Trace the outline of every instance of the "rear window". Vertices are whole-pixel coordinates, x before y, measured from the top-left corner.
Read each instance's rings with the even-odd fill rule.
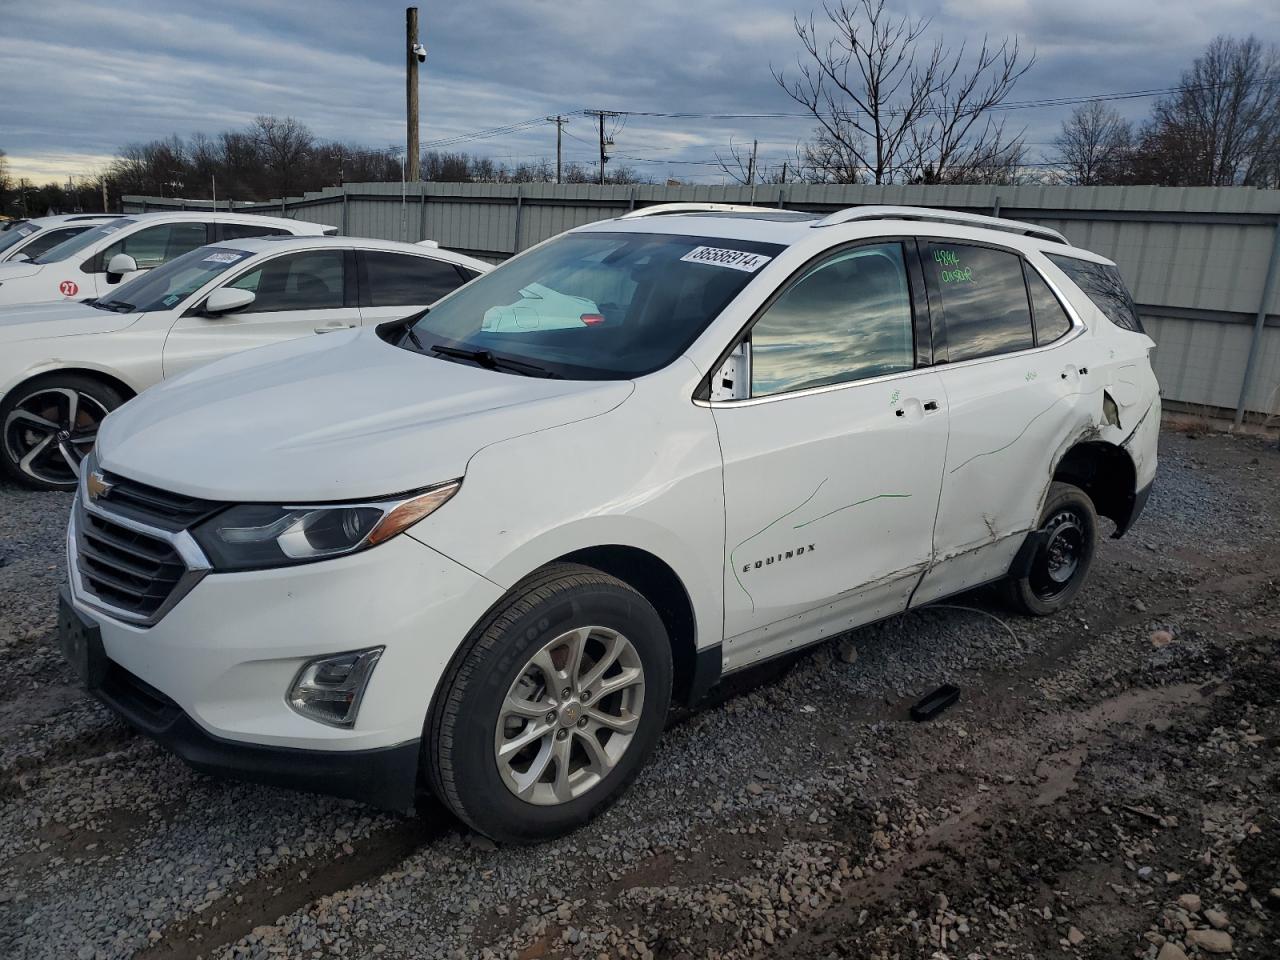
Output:
[[[1141,333],[1145,332],[1139,318],[1132,298],[1115,266],[1095,263],[1057,254],[1047,253],[1047,257],[1066,274],[1113,323],[1121,328]]]

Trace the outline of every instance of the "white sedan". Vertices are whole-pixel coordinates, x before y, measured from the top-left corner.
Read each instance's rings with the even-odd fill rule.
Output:
[[[170,212],[117,217],[67,239],[38,256],[23,261],[0,264],[0,307],[16,304],[80,300],[106,296],[131,273],[150,269],[212,242],[269,236],[317,236],[337,233],[335,227],[274,217],[222,212]]]
[[[0,312],[0,472],[40,489],[72,489],[81,458],[92,448],[99,423],[107,413],[155,382],[231,353],[267,344],[411,316],[491,267],[484,262],[429,245],[334,237],[283,237],[229,241],[200,248],[119,286],[96,300],[11,307]]]
[[[19,220],[9,222],[0,229],[0,263],[33,260],[65,241],[94,227],[120,219],[119,215],[103,214],[71,214]]]

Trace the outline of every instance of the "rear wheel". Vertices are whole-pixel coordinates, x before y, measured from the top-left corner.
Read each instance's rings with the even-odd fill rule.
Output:
[[[670,701],[672,678],[671,645],[660,617],[644,597],[622,581],[588,567],[558,563],[525,580],[478,625],[442,684],[423,749],[437,795],[463,820],[486,835],[505,842],[532,842],[559,836],[583,824],[611,804],[634,777],[661,735]]]
[[[55,374],[33,380],[14,389],[0,404],[0,468],[13,479],[30,487],[47,490],[70,490],[76,486],[81,461],[92,450],[101,421],[111,411],[123,403],[124,399],[117,390],[93,378],[75,374]]]
[[[1034,556],[1027,576],[1007,580],[1004,585],[1005,596],[1014,608],[1029,615],[1044,616],[1054,613],[1071,602],[1084,584],[1092,564],[1097,545],[1097,516],[1091,500],[1082,490],[1070,484],[1053,482],[1037,529],[1046,537]]]

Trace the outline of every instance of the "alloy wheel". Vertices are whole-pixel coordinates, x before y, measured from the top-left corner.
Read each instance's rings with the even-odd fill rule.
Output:
[[[45,387],[21,399],[8,414],[3,425],[5,452],[22,473],[41,483],[57,485],[74,484],[78,478],[80,463],[93,447],[100,423],[110,410],[99,400],[79,390],[63,387]]]
[[[527,662],[506,695],[497,720],[494,747],[498,769],[507,788],[520,799],[540,806],[566,803],[594,788],[612,771],[634,739],[643,707],[645,681],[643,665],[633,643],[616,630],[599,626],[585,626],[564,632],[543,646]]]

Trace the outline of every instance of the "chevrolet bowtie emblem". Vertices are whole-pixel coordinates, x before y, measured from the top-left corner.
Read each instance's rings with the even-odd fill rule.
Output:
[[[87,488],[90,499],[96,501],[107,496],[114,485],[106,480],[100,471],[94,471],[89,474],[87,482]]]

